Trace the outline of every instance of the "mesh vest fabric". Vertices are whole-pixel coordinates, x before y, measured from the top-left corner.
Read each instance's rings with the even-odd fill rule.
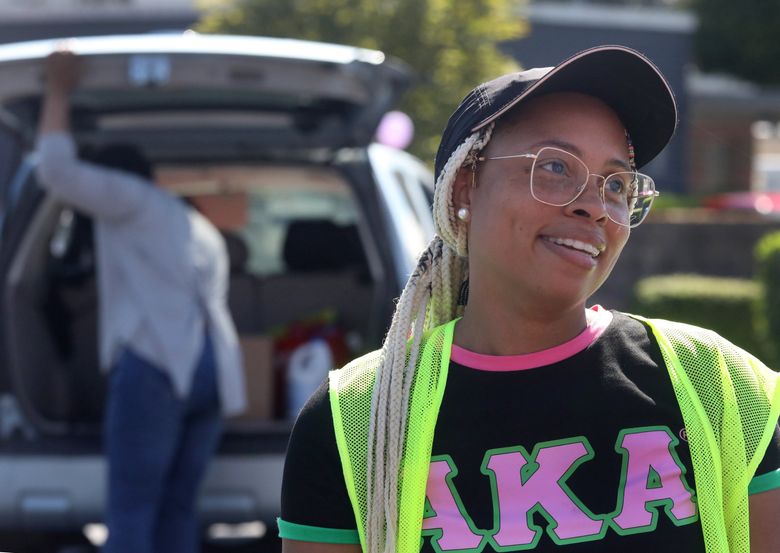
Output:
[[[649,320],[634,316],[648,324],[657,340],[667,367],[685,424],[694,470],[701,524],[708,553],[745,553],[750,552],[749,520],[747,488],[769,442],[780,412],[780,388],[777,374],[748,353],[728,342],[713,332],[688,325],[661,320]]]
[[[660,320],[650,320],[631,315],[649,326],[659,344],[685,424],[695,476],[698,506],[707,553],[749,553],[748,485],[770,440],[780,412],[780,388],[777,375],[754,357],[710,331],[688,325]],[[433,330],[424,341],[416,370],[409,407],[399,483],[399,506],[398,553],[419,551],[426,486],[435,426],[445,387],[455,320]],[[340,458],[362,545],[365,550],[367,468],[368,432],[373,385],[380,358],[378,351],[355,361],[330,375],[330,401]]]
[[[404,436],[399,479],[399,512],[397,538],[397,552],[419,551],[425,495],[435,426],[447,377],[455,320],[432,330],[423,340],[414,375],[409,402],[406,429]],[[368,433],[373,385],[381,353],[377,351],[357,359],[338,371],[331,372],[329,379],[331,409],[338,448],[348,492],[356,518],[362,549],[366,550],[367,476]]]

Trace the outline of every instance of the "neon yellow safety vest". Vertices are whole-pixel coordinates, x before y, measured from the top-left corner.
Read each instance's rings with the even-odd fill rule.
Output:
[[[707,553],[749,553],[748,485],[769,443],[780,412],[780,387],[777,373],[769,369],[753,356],[710,331],[688,325],[661,320],[650,320],[631,315],[650,327],[660,347],[685,424],[694,472],[699,513]],[[425,337],[417,365],[410,396],[399,484],[399,525],[396,553],[418,552],[420,548],[424,503],[435,426],[447,378],[455,320],[434,329]],[[330,401],[339,453],[350,499],[355,513],[361,544],[365,551],[368,429],[373,384],[380,357],[379,352],[373,352],[330,374]]]

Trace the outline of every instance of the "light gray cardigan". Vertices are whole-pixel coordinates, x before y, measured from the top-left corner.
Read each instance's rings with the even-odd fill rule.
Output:
[[[198,213],[163,189],[132,174],[81,161],[77,158],[74,140],[68,133],[46,133],[38,139],[39,164],[36,171],[40,185],[62,202],[94,218],[99,306],[99,351],[101,365],[105,371],[112,366],[122,348],[127,347],[168,373],[178,397],[187,397],[196,364],[202,348],[206,323],[213,341],[222,407],[226,415],[237,414],[247,407],[241,355],[235,328],[227,308],[228,264],[224,241],[214,226]]]

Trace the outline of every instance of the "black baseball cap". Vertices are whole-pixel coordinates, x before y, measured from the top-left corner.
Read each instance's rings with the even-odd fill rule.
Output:
[[[554,92],[577,92],[593,96],[603,101],[615,111],[628,131],[634,147],[636,164],[638,168],[651,161],[669,143],[677,124],[677,108],[672,90],[662,73],[646,56],[630,48],[616,45],[606,45],[585,50],[574,55],[554,67],[538,68],[507,74],[479,85],[467,95],[450,118],[444,131],[435,159],[435,177],[437,181],[446,162],[457,147],[470,135],[499,118],[511,108],[528,99]]]

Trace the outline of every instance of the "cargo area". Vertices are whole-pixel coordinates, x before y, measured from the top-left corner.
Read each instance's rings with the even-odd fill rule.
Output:
[[[172,193],[183,197],[218,226],[226,242],[230,265],[229,306],[240,337],[250,398],[249,412],[228,423],[228,433],[257,432],[267,426],[292,421],[308,394],[325,378],[326,371],[375,346],[381,332],[386,292],[381,288],[382,272],[370,226],[346,177],[331,167],[234,164],[187,165],[161,164],[156,167],[156,181]],[[97,356],[98,308],[93,222],[87,217],[46,197],[40,204],[15,255],[7,282],[5,303],[11,376],[18,398],[43,434],[99,433],[106,391],[106,375],[100,369]]]

